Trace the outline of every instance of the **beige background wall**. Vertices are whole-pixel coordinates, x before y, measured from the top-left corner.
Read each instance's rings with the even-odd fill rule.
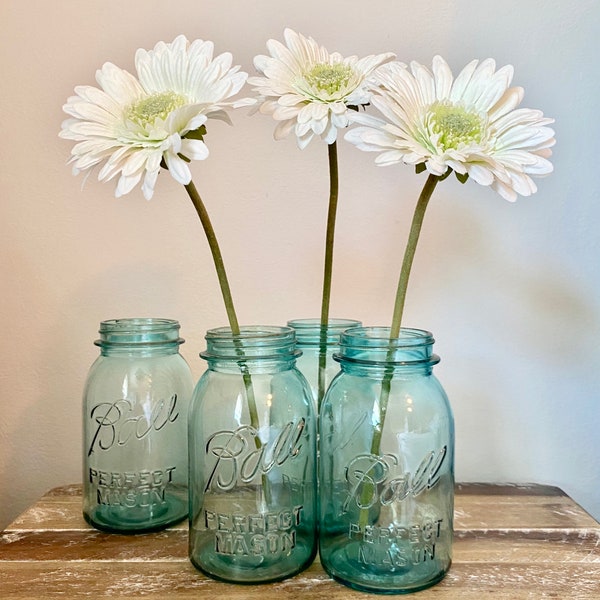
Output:
[[[436,190],[427,216],[408,301],[406,324],[433,330],[442,362],[436,369],[453,402],[457,424],[457,479],[558,484],[600,519],[600,286],[598,129],[600,2],[589,0],[430,1],[380,0],[279,1],[215,0],[103,0],[0,0],[0,128],[0,325],[0,528],[50,487],[80,480],[80,397],[87,370],[97,353],[92,343],[101,319],[129,316],[164,316],[180,319],[187,342],[182,349],[197,377],[202,373],[203,331],[226,321],[206,243],[184,190],[167,176],[161,176],[154,199],[147,203],[138,190],[116,201],[113,185],[73,177],[65,164],[71,145],[56,137],[63,117],[61,106],[77,84],[94,84],[94,72],[106,60],[131,70],[135,50],[179,35],[214,40],[218,52],[229,50],[246,71],[253,72],[252,58],[288,26],[314,37],[331,50],[362,55],[394,50],[400,59],[427,62],[440,52],[456,71],[473,58],[493,57],[516,68],[515,84],[526,87],[525,104],[556,118],[555,174],[539,183],[538,195],[511,204],[471,181],[462,186],[450,178]],[[271,118],[239,111],[233,128],[217,122],[209,130],[210,159],[192,166],[194,178],[210,210],[223,249],[242,323],[274,324],[318,314],[327,190],[326,146],[317,141],[301,152],[292,139],[274,143]],[[388,324],[409,217],[423,180],[407,167],[375,168],[373,157],[340,143],[341,190],[332,313],[372,324]]]

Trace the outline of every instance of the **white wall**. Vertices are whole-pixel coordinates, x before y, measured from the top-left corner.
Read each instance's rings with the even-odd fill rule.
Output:
[[[127,0],[0,1],[1,120],[0,167],[0,245],[2,292],[0,296],[0,528],[50,487],[80,480],[80,396],[87,370],[97,353],[92,343],[101,319],[128,316],[164,316],[180,319],[187,342],[182,350],[199,377],[204,330],[226,321],[206,243],[184,190],[167,176],[161,176],[154,199],[147,203],[138,190],[116,201],[112,185],[73,177],[65,163],[72,145],[57,136],[63,116],[61,106],[77,84],[94,84],[94,72],[106,60],[132,70],[134,50],[183,34],[215,41],[218,52],[230,50],[245,70],[252,72],[252,58],[288,26],[314,37],[331,50],[362,55],[394,50],[400,59],[427,62],[440,52],[456,71],[473,58],[490,58],[515,65],[515,84],[526,87],[525,104],[556,118],[555,174],[540,181],[538,194],[511,204],[472,181],[463,186],[450,179],[438,187],[430,206],[416,260],[405,323],[433,330],[442,362],[436,369],[452,400],[457,423],[457,479],[557,484],[600,519],[600,286],[598,130],[600,3],[592,0],[533,0],[413,2],[402,0],[305,0],[301,2],[230,0]],[[292,139],[274,143],[272,119],[239,111],[232,128],[218,122],[209,129],[210,158],[191,167],[219,234],[242,323],[274,324],[318,314],[327,190],[326,146],[316,142],[300,152]],[[407,167],[375,168],[372,154],[362,153],[344,142],[340,144],[341,190],[332,314],[387,325],[408,223],[423,178]]]

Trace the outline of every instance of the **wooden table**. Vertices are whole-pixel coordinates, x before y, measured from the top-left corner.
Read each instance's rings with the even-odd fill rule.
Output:
[[[174,528],[154,534],[126,536],[102,533],[89,527],[81,518],[81,486],[55,488],[14,521],[0,536],[0,599],[60,599],[119,597],[161,599],[199,598],[255,599],[347,600],[382,597],[351,590],[331,580],[317,561],[302,574],[279,583],[257,586],[231,585],[212,581],[193,568],[187,559],[187,525],[183,523]],[[558,488],[535,485],[520,486],[464,484],[457,486],[454,562],[450,572],[440,584],[416,594],[417,599],[506,600],[535,599],[600,599],[600,525]]]

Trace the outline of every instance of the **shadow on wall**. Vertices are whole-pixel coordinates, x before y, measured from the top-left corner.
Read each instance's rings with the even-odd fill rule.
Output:
[[[464,480],[507,481],[539,481],[561,486],[594,515],[600,515],[600,500],[596,491],[600,486],[600,473],[592,459],[600,453],[598,390],[600,386],[599,353],[600,319],[599,308],[589,294],[563,265],[551,263],[546,255],[529,253],[526,261],[520,260],[519,250],[524,240],[510,240],[512,230],[505,222],[495,227],[478,219],[477,212],[460,211],[455,207],[443,208],[435,218],[423,246],[427,255],[422,263],[415,297],[410,301],[419,308],[419,314],[432,315],[436,337],[436,349],[443,361],[436,370],[448,392],[455,411],[457,427],[457,475]]]

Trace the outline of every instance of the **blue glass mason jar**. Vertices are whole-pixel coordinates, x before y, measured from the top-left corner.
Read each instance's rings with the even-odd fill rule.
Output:
[[[322,327],[319,318],[311,319],[297,319],[288,321],[287,325],[295,330],[298,348],[303,352],[297,362],[297,367],[306,378],[311,388],[315,404],[318,410],[328,386],[341,367],[333,360],[333,354],[339,351],[340,336],[348,328],[362,325],[360,321],[348,319],[329,319],[326,328]],[[323,346],[324,354],[320,351]]]
[[[214,579],[238,583],[261,583],[280,580],[300,572],[311,563],[316,553],[316,419],[309,385],[294,365],[299,353],[295,346],[295,333],[290,327],[244,327],[234,336],[229,327],[210,330],[206,334],[207,350],[200,355],[208,362],[208,369],[200,379],[193,394],[189,423],[190,499],[189,556],[194,566]]]
[[[187,414],[194,382],[189,367],[178,351],[184,340],[179,337],[179,324],[176,320],[151,318],[104,320],[100,325],[100,337],[95,343],[100,349],[100,355],[91,366],[85,386],[83,408],[83,517],[93,526],[101,530],[123,533],[138,533],[159,530],[183,520],[188,514]]]
[[[320,418],[320,501],[319,544],[321,564],[333,578],[355,589],[384,594],[407,593],[426,588],[440,581],[450,568],[452,553],[454,482],[454,430],[452,413],[446,394],[431,369],[440,360],[432,351],[434,340],[429,332],[413,329],[402,329],[399,338],[390,339],[390,328],[354,328],[343,333],[338,359],[342,370],[331,384],[323,402]]]

